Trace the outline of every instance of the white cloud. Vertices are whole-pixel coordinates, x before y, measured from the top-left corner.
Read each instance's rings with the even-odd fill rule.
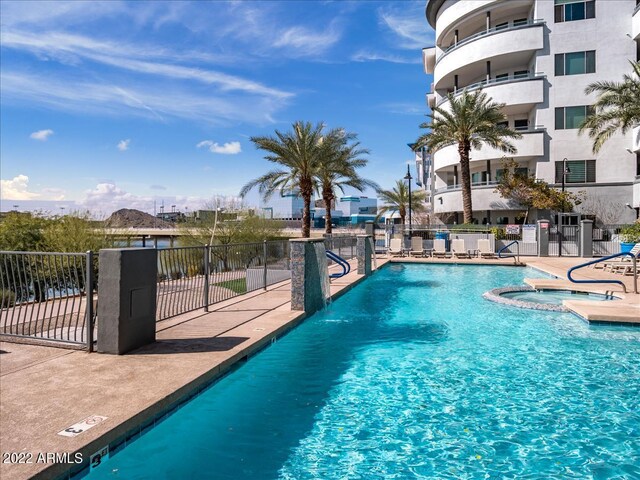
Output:
[[[383,61],[392,63],[407,64],[420,64],[422,61],[419,54],[411,57],[406,57],[392,54],[371,52],[369,51],[360,51],[351,56],[351,60],[356,62],[379,61]]]
[[[196,145],[197,148],[201,148],[206,147],[213,153],[233,155],[236,154],[241,153],[241,146],[240,142],[236,141],[228,142],[220,145],[216,142],[209,140],[204,140]]]
[[[49,138],[48,137],[54,134],[53,130],[49,129],[44,129],[46,130],[41,130],[34,132],[30,134],[30,138],[36,140],[41,141],[45,141]]]
[[[340,40],[341,34],[336,28],[333,22],[326,31],[316,32],[304,27],[300,26],[291,27],[279,33],[278,38],[273,42],[273,46],[279,48],[286,48],[291,50],[291,52],[301,56],[314,56],[323,53],[329,49]]]
[[[2,87],[3,102],[10,103],[19,100],[36,103],[53,109],[83,113],[123,115],[135,115],[164,121],[165,116],[182,118],[215,124],[226,125],[232,122],[246,122],[254,124],[273,123],[272,114],[287,104],[283,99],[256,96],[224,94],[213,95],[207,91],[199,92],[192,88],[177,86],[150,85],[143,82],[122,87],[112,84],[87,82],[85,78],[74,79],[70,74],[60,78],[51,74],[46,77],[11,71],[0,71],[0,83]]]
[[[29,191],[29,177],[25,175],[21,174],[10,180],[0,180],[0,198],[4,200],[31,200],[35,199],[46,200],[63,200],[65,197],[64,191],[56,188],[44,188],[40,193]]]
[[[390,8],[379,8],[378,15],[381,23],[391,30],[396,36],[400,37],[400,42],[395,44],[395,46],[406,49],[418,49],[433,45],[435,37],[435,33],[428,24],[424,17],[424,1],[413,8],[405,8],[406,4],[402,3],[402,10]]]
[[[118,150],[123,151],[125,151],[129,149],[129,147],[131,140],[129,139],[124,139],[126,140],[121,140],[117,145]]]

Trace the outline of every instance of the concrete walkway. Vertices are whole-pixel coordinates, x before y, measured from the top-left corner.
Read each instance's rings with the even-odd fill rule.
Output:
[[[122,356],[107,355],[4,342],[0,343],[0,424],[2,452],[22,452],[33,463],[19,464],[0,463],[0,478],[7,480],[31,478],[55,478],[74,466],[54,459],[38,462],[38,454],[50,452],[80,452],[85,462],[96,452],[165,410],[190,393],[228,371],[235,363],[253,354],[301,322],[305,314],[290,310],[290,283],[286,281],[271,287],[266,291],[259,291],[216,304],[213,311],[187,314],[157,323],[157,342]],[[57,433],[93,415],[105,416],[106,420],[74,437],[61,436]],[[331,282],[331,294],[338,295],[362,279],[353,260],[351,274]]]

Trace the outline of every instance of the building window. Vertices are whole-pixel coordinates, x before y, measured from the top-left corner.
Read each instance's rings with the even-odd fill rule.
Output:
[[[526,167],[517,167],[514,172],[516,176],[524,176],[524,177],[528,176],[528,168]],[[496,176],[495,181],[500,182],[504,177],[504,175],[505,169],[497,169],[496,172]]]
[[[562,183],[563,167],[563,163],[566,163],[568,171],[565,175],[565,183],[592,183],[596,182],[596,177],[595,160],[573,160],[565,162],[559,161],[555,161],[555,180],[556,184]]]
[[[518,120],[514,120],[514,129],[517,131],[524,131],[528,130],[529,126],[529,122],[528,119],[522,119]]]
[[[502,22],[504,23],[497,24],[494,26],[495,30],[500,30],[508,28],[508,22]]]
[[[506,73],[502,74],[496,75],[495,80],[497,82],[507,81],[508,79],[508,73]]]
[[[471,181],[472,185],[482,185],[487,183],[488,179],[488,175],[486,171],[482,171],[484,172],[480,172],[472,173],[471,177]]]
[[[528,23],[528,19],[527,18],[523,18],[521,19],[517,19],[513,21],[513,25],[514,27],[517,26],[525,25]]]
[[[587,51],[583,52],[574,52],[559,54],[555,54],[555,76],[572,75],[590,73],[595,73],[596,68],[595,55],[596,51]]]
[[[508,121],[501,121],[496,124],[496,126],[503,128],[508,128]]]
[[[591,115],[595,112],[592,106],[572,106],[568,107],[559,107],[555,109],[555,130],[570,129],[578,129],[584,122],[587,116]]]
[[[501,225],[505,225],[509,224],[509,217],[498,217],[496,221],[496,224]]]
[[[555,22],[557,23],[595,18],[595,0],[555,0]]]
[[[530,75],[529,74],[528,70],[524,70],[522,71],[518,71],[514,72],[514,79],[519,79],[526,78]]]

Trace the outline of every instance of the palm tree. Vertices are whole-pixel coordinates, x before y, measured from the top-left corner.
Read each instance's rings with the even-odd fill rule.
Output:
[[[303,199],[302,234],[304,238],[310,237],[310,206],[321,158],[321,143],[323,124],[319,123],[314,126],[309,122],[295,121],[292,126],[292,131],[288,132],[275,131],[275,136],[251,137],[251,141],[260,149],[264,150],[269,153],[263,158],[284,168],[273,170],[249,182],[241,188],[240,196],[244,196],[252,189],[257,186],[262,197],[266,200],[277,190],[290,191],[298,191]]]
[[[625,74],[622,82],[601,81],[590,84],[585,90],[586,95],[596,92],[600,95],[593,106],[595,111],[586,118],[579,131],[581,134],[588,129],[588,136],[593,139],[593,152],[597,153],[609,138],[619,130],[623,135],[630,129],[640,124],[640,62],[630,62],[633,68],[633,75]]]
[[[325,224],[325,233],[332,234],[332,225],[331,208],[336,197],[336,190],[343,192],[346,185],[361,191],[368,187],[378,191],[379,187],[376,183],[361,177],[356,170],[366,166],[368,161],[364,156],[370,153],[368,149],[360,147],[356,134],[346,132],[342,129],[333,129],[322,140],[322,160],[318,174],[318,187],[326,209]]]
[[[472,223],[472,207],[470,165],[470,152],[472,148],[479,149],[484,144],[507,153],[516,153],[516,148],[505,139],[516,139],[522,137],[519,133],[509,128],[499,125],[507,120],[502,110],[505,105],[493,102],[481,89],[472,94],[465,89],[459,97],[449,93],[448,100],[450,111],[440,107],[434,107],[432,112],[429,116],[432,122],[420,124],[420,128],[432,129],[429,133],[422,135],[416,142],[418,146],[427,146],[429,150],[433,152],[451,145],[457,145],[459,157],[462,188],[464,223]]]
[[[378,195],[379,199],[385,204],[378,208],[378,218],[388,212],[394,213],[398,211],[403,226],[408,212],[409,198],[409,190],[407,184],[402,180],[396,180],[396,186],[391,190],[379,190]],[[421,190],[411,192],[411,205],[413,213],[421,213],[427,210],[425,203],[426,197],[426,193]]]

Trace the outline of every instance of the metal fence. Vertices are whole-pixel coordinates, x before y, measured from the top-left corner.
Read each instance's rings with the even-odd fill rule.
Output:
[[[620,240],[619,236],[621,229],[627,225],[594,225],[592,236],[593,246],[593,256],[606,256],[620,252]]]
[[[95,276],[92,252],[85,253],[10,252],[2,251],[0,255],[0,333],[7,336],[33,338],[45,341],[52,341],[83,346],[91,351],[93,347],[96,307],[96,298],[94,294]]]
[[[357,236],[350,235],[348,236],[337,236],[325,237],[324,241],[326,250],[330,250],[339,256],[346,260],[352,259],[356,257]]]
[[[201,308],[206,308],[212,304],[268,286],[290,278],[289,255],[289,240],[254,243],[172,248],[158,250],[158,277],[156,319],[161,320]]]

